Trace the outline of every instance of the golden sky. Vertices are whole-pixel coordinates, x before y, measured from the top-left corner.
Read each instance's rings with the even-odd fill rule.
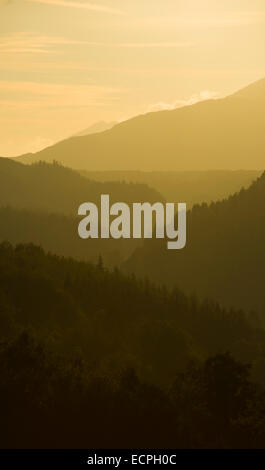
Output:
[[[110,121],[126,119],[131,116],[153,110],[175,107],[211,97],[223,96],[265,76],[265,0],[90,0],[0,0],[0,156],[12,156],[38,150],[56,141],[69,136],[100,120]]]

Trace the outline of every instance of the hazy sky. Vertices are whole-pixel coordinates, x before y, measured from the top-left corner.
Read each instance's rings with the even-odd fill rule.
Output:
[[[265,76],[265,0],[90,0],[0,0],[0,156],[12,156],[39,149],[79,131],[100,120],[121,120],[147,111],[176,106],[213,96],[222,96]]]

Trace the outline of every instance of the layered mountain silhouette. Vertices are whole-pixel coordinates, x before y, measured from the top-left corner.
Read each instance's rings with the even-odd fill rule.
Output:
[[[210,297],[224,305],[260,312],[265,320],[265,293],[264,289],[265,269],[265,215],[264,211],[265,203],[265,173],[247,189],[243,189],[238,193],[222,201],[210,204],[195,205],[187,216],[187,243],[185,248],[181,250],[167,250],[165,240],[146,240],[143,247],[137,249],[125,266],[127,271],[131,271],[141,276],[147,276],[157,282],[171,286],[177,286],[190,293],[194,293],[201,297]]]
[[[170,170],[241,169],[262,169],[264,165],[265,137],[264,129],[265,111],[265,78],[232,95],[218,100],[209,100],[174,110],[150,113],[136,117],[121,123],[106,131],[82,137],[74,137],[60,142],[37,153],[18,157],[20,161],[27,163],[42,160],[50,162],[56,160],[70,167],[88,170]]]
[[[265,294],[264,290],[265,268],[265,173],[259,175],[264,166],[264,111],[265,81],[262,80],[227,98],[208,101],[180,109],[141,116],[92,135],[68,139],[40,152],[13,160],[0,158],[0,365],[1,369],[0,394],[0,431],[3,448],[86,448],[88,442],[92,448],[264,448],[265,424]],[[187,246],[182,250],[167,250],[167,241],[160,239],[81,240],[77,233],[79,204],[88,201],[99,204],[101,194],[110,194],[111,202],[154,202],[166,200],[194,203],[223,197],[236,190],[240,191],[218,202],[195,204],[187,215]]]

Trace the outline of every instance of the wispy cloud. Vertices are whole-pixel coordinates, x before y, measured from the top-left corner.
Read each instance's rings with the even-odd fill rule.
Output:
[[[90,42],[92,43],[88,43],[92,46],[105,47],[132,48],[181,48],[190,47],[194,45],[194,43],[190,42],[152,42],[136,43],[138,42],[130,43],[123,42],[115,43]]]
[[[106,106],[118,99],[119,95],[126,92],[126,89],[104,86],[98,86],[90,84],[86,85],[75,85],[51,83],[25,82],[0,81],[0,103],[1,107],[17,109],[56,108],[65,108],[95,106]]]
[[[246,11],[248,12],[243,12],[233,13],[229,15],[222,17],[212,17],[184,18],[179,21],[185,25],[197,26],[195,25],[202,26],[222,27],[231,26],[237,26],[253,24],[262,23],[265,21],[265,11],[255,12],[250,12]]]
[[[137,43],[119,42],[115,43],[107,42],[94,42],[75,39],[71,39],[60,37],[48,36],[44,36],[32,33],[20,32],[0,37],[1,38],[0,47],[0,53],[43,54],[58,52],[59,48],[63,46],[82,46],[91,47],[114,48],[134,48],[138,49],[147,48],[180,48],[191,47],[195,43],[187,42],[155,42]]]
[[[103,5],[87,2],[74,1],[62,0],[26,0],[27,2],[36,3],[47,5],[57,6],[70,8],[81,9],[97,12],[106,13],[117,15],[123,15],[126,13],[125,12],[119,9],[114,8]]]
[[[50,53],[55,51],[53,50],[55,46],[80,45],[88,44],[83,41],[64,38],[60,37],[46,36],[38,35],[33,33],[20,32],[4,36],[1,37],[0,48],[0,53]]]
[[[190,28],[221,28],[245,26],[257,24],[261,24],[265,22],[265,9],[260,11],[230,11],[218,16],[214,16],[209,14],[196,16],[180,15],[178,16],[174,15],[170,16],[152,17],[140,19],[138,22],[146,27],[161,28],[181,28],[185,29]]]
[[[147,112],[152,112],[164,110],[172,110],[178,108],[195,104],[199,102],[220,97],[220,95],[218,92],[207,90],[203,90],[205,91],[202,91],[197,94],[193,94],[192,96],[185,100],[176,100],[172,103],[160,102],[153,104],[148,107]]]

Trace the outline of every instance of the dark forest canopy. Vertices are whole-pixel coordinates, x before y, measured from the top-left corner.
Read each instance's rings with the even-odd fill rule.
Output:
[[[165,384],[193,358],[205,358],[210,354],[230,350],[238,359],[256,362],[263,360],[265,335],[264,331],[252,326],[245,314],[241,311],[223,309],[213,301],[198,302],[195,297],[189,297],[177,290],[168,293],[164,288],[156,288],[148,282],[125,276],[116,269],[112,272],[105,269],[101,260],[95,265],[47,254],[40,248],[33,245],[17,245],[14,249],[9,243],[2,243],[0,247],[0,291],[1,335],[12,335],[23,327],[31,328],[57,349],[65,351],[79,349],[96,370],[112,373],[120,367],[132,363],[145,379],[155,383]],[[264,373],[259,380],[265,380]]]
[[[172,252],[167,251],[164,240],[145,240],[143,247],[137,249],[130,259],[125,264],[125,270],[140,276],[147,276],[154,281],[165,284],[171,287],[175,285],[189,293],[195,292],[200,298],[210,297],[229,307],[234,306],[248,311],[255,310],[265,319],[265,295],[264,290],[265,268],[265,247],[264,243],[265,235],[265,172],[248,189],[244,189],[225,200],[210,204],[195,205],[187,215],[187,241],[186,246],[183,250]]]
[[[0,245],[0,366],[1,370],[0,393],[0,445],[5,448],[74,447],[121,448],[142,447],[146,448],[235,447],[263,447],[265,432],[264,412],[265,406],[265,331],[251,325],[243,312],[232,310],[226,311],[212,301],[200,302],[176,290],[170,293],[164,289],[156,288],[148,282],[126,277],[117,270],[107,272],[100,259],[97,266],[51,255],[33,245],[20,245],[13,247],[7,242]]]

